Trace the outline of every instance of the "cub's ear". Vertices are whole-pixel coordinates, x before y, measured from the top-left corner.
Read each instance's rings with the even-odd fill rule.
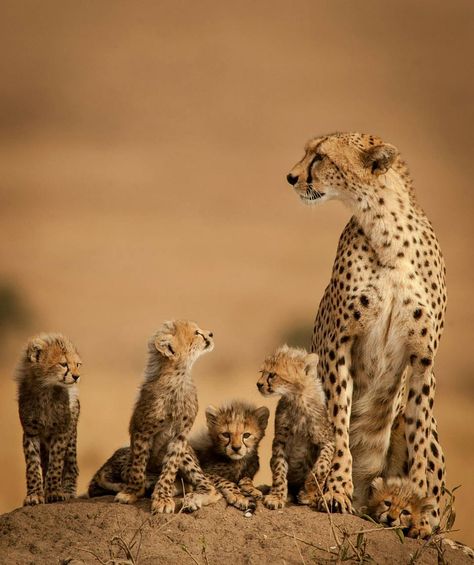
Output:
[[[176,349],[174,343],[174,336],[170,334],[164,333],[158,333],[154,341],[155,348],[159,353],[165,357],[170,358],[174,358],[176,355]]]
[[[307,375],[311,373],[316,373],[317,368],[319,361],[319,356],[315,353],[311,353],[305,356],[305,372]]]
[[[386,173],[390,168],[398,155],[398,150],[393,145],[387,144],[382,144],[371,147],[363,152],[362,157],[362,162],[365,167],[371,170],[372,174],[379,176],[378,175]]]
[[[35,363],[39,362],[40,356],[46,345],[46,343],[40,338],[34,338],[28,343],[27,350],[27,357],[30,362]]]
[[[264,431],[265,430],[267,426],[270,413],[268,408],[266,406],[262,406],[262,407],[257,408],[254,413],[257,420],[258,424],[262,431]]]
[[[206,409],[205,413],[206,417],[206,420],[209,427],[216,425],[217,421],[217,419],[218,409],[212,405],[209,405]]]
[[[423,514],[431,512],[435,507],[435,502],[436,502],[434,497],[429,496],[424,498],[421,501],[421,511]]]
[[[377,477],[372,480],[371,485],[370,484],[372,494],[379,492],[383,489],[384,483],[384,481],[382,477]]]

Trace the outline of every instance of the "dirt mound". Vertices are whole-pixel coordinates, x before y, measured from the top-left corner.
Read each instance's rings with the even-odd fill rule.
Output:
[[[376,529],[374,525],[357,517],[336,515],[332,516],[332,524],[326,514],[315,512],[305,507],[290,506],[283,511],[270,511],[259,506],[255,514],[249,517],[222,502],[192,514],[179,513],[172,516],[151,516],[149,512],[150,501],[144,500],[135,506],[126,506],[113,503],[111,496],[92,500],[78,499],[72,502],[17,509],[0,517],[0,554],[2,563],[14,564],[32,564],[127,563],[152,564],[161,563],[180,564],[184,563],[210,565],[225,563],[241,564],[286,563],[317,563],[338,562],[338,557],[348,562],[390,564],[473,563],[460,552],[447,548],[438,549],[420,541],[399,538],[394,531]],[[332,531],[336,532],[340,544],[335,542]],[[437,561],[444,552],[444,560]]]

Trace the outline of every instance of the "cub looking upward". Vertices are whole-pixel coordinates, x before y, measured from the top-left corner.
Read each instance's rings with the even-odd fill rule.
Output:
[[[199,483],[190,500],[190,509],[195,509],[218,498],[213,486],[196,465],[186,439],[196,417],[198,406],[196,388],[191,376],[191,368],[198,357],[213,349],[213,333],[201,329],[193,322],[180,320],[164,323],[148,343],[149,356],[144,378],[130,423],[131,459],[125,488],[116,495],[115,500],[122,503],[132,503],[145,494],[145,472],[160,472],[152,496],[152,513],[173,513],[175,506],[173,498],[175,477],[179,468],[185,476],[189,472],[193,474],[192,481]]]
[[[23,353],[16,372],[18,387],[19,416],[23,429],[23,447],[26,465],[27,496],[24,500],[24,505],[32,505],[60,501],[75,496],[78,472],[76,456],[77,426],[80,409],[76,384],[80,377],[79,370],[81,360],[74,345],[65,337],[59,334],[48,334],[44,333],[30,339]]]
[[[245,510],[255,506],[255,499],[262,497],[261,492],[253,485],[252,480],[259,469],[258,446],[265,433],[269,416],[269,410],[265,407],[257,408],[249,403],[234,401],[230,404],[217,408],[209,406],[206,411],[206,417],[208,430],[195,438],[191,438],[190,443],[195,451],[203,470],[224,497],[228,503],[240,509]]]
[[[208,407],[206,411],[207,425],[208,429],[197,436],[188,440],[200,462],[195,462],[197,467],[201,466],[203,471],[222,494],[228,503],[244,510],[252,506],[252,499],[261,497],[261,492],[253,486],[252,480],[259,468],[258,446],[264,435],[268,420],[269,412],[266,407],[257,408],[247,403],[235,401],[228,405],[218,408]],[[117,450],[96,473],[91,481],[88,491],[90,497],[99,496],[120,491],[127,479],[130,463],[130,447],[124,447]],[[157,479],[156,467],[154,474],[147,468],[146,477],[146,490],[152,489]],[[195,477],[190,476],[189,472],[183,474],[180,467],[179,474],[193,489],[195,485]],[[192,454],[188,453],[186,458],[190,458]]]
[[[319,503],[319,491],[316,479],[322,492],[329,471],[334,451],[334,431],[328,419],[327,410],[322,385],[317,375],[318,356],[301,349],[290,348],[285,345],[277,350],[273,355],[265,359],[257,386],[263,396],[280,395],[275,416],[275,433],[270,464],[272,472],[272,487],[270,493],[264,497],[263,502],[270,509],[282,508],[285,504],[289,487],[300,503],[315,506]]]

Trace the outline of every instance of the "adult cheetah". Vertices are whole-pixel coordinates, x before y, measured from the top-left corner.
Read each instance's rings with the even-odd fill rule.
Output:
[[[435,386],[433,366],[443,327],[446,305],[445,266],[433,228],[416,200],[408,170],[395,147],[375,136],[357,133],[337,133],[315,138],[307,143],[304,156],[286,177],[304,204],[315,204],[332,199],[341,199],[354,213],[341,235],[330,282],[321,301],[314,325],[312,348],[320,357],[319,370],[327,397],[329,416],[336,430],[336,448],[325,497],[331,508],[343,512],[351,512],[366,503],[370,483],[375,476],[408,475],[422,497],[432,493],[437,501],[432,515],[439,517],[438,505],[444,479],[444,458],[438,441],[433,409]],[[404,428],[401,446],[399,429]]]

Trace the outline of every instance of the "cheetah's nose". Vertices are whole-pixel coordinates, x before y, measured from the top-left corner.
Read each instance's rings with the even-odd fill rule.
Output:
[[[258,389],[261,390],[264,385],[263,384],[263,383],[258,382],[257,385]]]
[[[232,446],[232,450],[237,453],[238,452],[240,451],[241,447],[242,446]]]
[[[209,332],[208,336],[209,334],[209,338],[210,336],[212,339],[213,335],[213,332]]]
[[[395,519],[391,516],[387,516],[386,521],[388,526],[391,526],[393,523]]]
[[[79,380],[80,376],[81,375],[74,375],[73,373],[72,377],[75,383],[76,382]]]
[[[298,176],[295,176],[290,173],[289,173],[286,178],[288,183],[293,186],[297,183],[298,179]]]

